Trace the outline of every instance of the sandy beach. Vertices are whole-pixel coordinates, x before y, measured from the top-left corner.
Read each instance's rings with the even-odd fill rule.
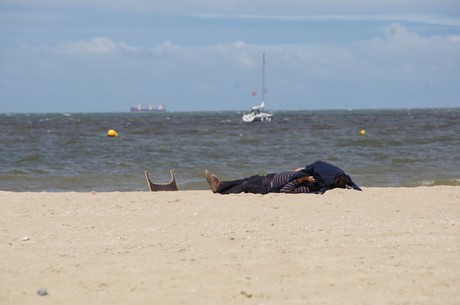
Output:
[[[232,195],[216,195],[209,191],[78,193],[28,193],[0,192],[0,304],[220,304],[460,304],[460,187],[450,186],[407,188],[364,188],[362,192],[350,190],[333,190],[321,195],[304,194]]]

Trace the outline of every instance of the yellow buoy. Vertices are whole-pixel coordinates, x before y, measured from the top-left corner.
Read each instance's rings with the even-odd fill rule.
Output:
[[[107,136],[110,137],[118,137],[118,132],[113,129],[111,129],[107,132]]]
[[[360,135],[365,136],[366,134],[366,129],[365,131],[364,129],[360,131]]]

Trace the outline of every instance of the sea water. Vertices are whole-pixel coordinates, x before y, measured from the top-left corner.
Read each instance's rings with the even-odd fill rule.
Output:
[[[299,168],[318,160],[330,162],[341,168],[362,187],[387,187],[433,185],[460,185],[460,108],[448,109],[349,110],[295,111],[275,111],[272,122],[244,123],[241,119],[242,114],[237,112],[145,113],[96,113],[0,114],[0,191],[148,191],[144,171],[148,171],[155,182],[165,183],[170,180],[169,170],[175,170],[180,190],[208,190],[203,171],[207,168],[222,179],[233,179]],[[120,134],[117,138],[106,136],[109,129],[114,129]]]

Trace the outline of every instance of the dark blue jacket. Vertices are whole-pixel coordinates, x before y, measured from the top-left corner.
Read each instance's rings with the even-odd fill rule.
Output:
[[[335,180],[340,176],[345,175],[347,179],[346,185],[351,188],[361,191],[361,188],[353,182],[350,176],[346,175],[343,170],[329,163],[322,161],[317,161],[313,163],[308,165],[291,178],[291,181],[305,176],[313,176],[316,180],[319,187],[318,193],[322,194],[328,190],[334,188]],[[279,192],[279,189],[275,188],[271,188],[269,192]]]

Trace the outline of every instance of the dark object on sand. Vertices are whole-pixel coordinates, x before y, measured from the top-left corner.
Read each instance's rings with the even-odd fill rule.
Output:
[[[168,183],[153,183],[151,180],[147,171],[145,171],[145,175],[149,189],[149,190],[153,192],[160,191],[178,191],[178,188],[174,171],[172,170],[170,171],[171,175],[171,181]]]

